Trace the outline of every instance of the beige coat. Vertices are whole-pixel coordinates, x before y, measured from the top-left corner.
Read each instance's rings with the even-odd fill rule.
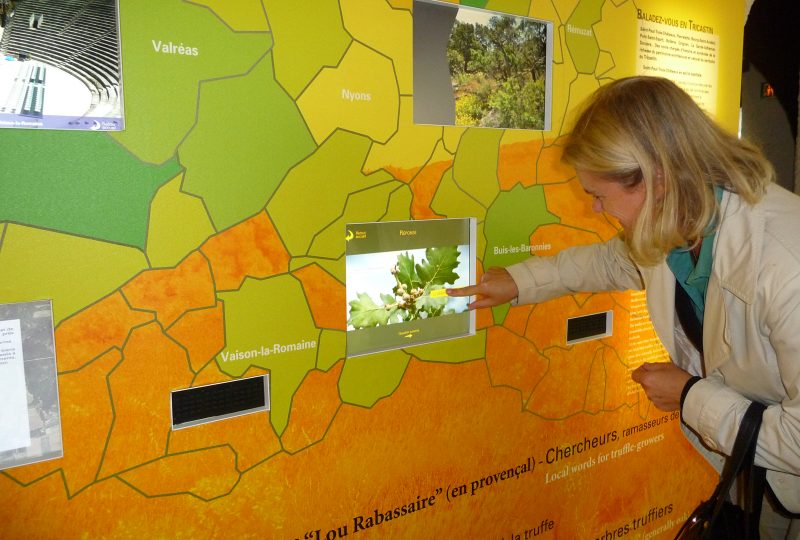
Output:
[[[712,272],[708,286],[704,319],[705,378],[694,385],[687,396],[682,413],[684,422],[694,430],[710,448],[727,454],[731,451],[739,423],[751,399],[756,399],[768,405],[759,435],[756,463],[767,468],[768,481],[785,508],[800,513],[800,198],[776,186],[771,186],[762,201],[753,207],[745,204],[735,194],[725,193],[721,202],[722,218],[715,240]],[[638,267],[630,260],[625,244],[617,238],[605,243],[571,248],[549,258],[533,258],[508,268],[519,289],[518,303],[534,303],[572,292],[637,289],[646,288],[648,307],[656,331],[670,355],[676,358],[674,301],[675,279],[666,262],[654,267]]]

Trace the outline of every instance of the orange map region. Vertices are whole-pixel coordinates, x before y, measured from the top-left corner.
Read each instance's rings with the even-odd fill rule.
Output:
[[[107,382],[109,373],[118,366],[122,358],[120,351],[114,350],[107,353],[81,371],[61,376],[59,380],[59,390],[65,404],[62,408],[62,435],[65,449],[64,458],[60,464],[68,490],[73,495],[95,481],[103,458],[105,445],[114,419],[111,396]]]
[[[592,198],[586,194],[577,178],[565,182],[544,186],[548,210],[559,217],[561,225],[572,227],[589,231],[596,231],[602,240],[606,240],[617,234],[618,228],[592,210]]]
[[[414,219],[431,219],[445,217],[434,212],[430,207],[432,201],[435,195],[444,174],[453,164],[452,160],[428,163],[419,173],[410,184],[413,195],[411,214]]]
[[[544,142],[536,139],[536,141],[524,141],[500,146],[498,164],[498,179],[501,190],[509,190],[518,184],[527,187],[537,184],[537,170],[536,161]]]
[[[316,326],[320,328],[346,331],[346,296],[345,286],[315,263],[292,272],[301,283]]]
[[[119,292],[115,292],[82,311],[61,322],[56,329],[56,336],[58,367],[59,373],[79,369],[112,347],[121,348],[132,328],[153,320],[153,314],[132,311]]]
[[[525,334],[527,323],[531,313],[535,306],[531,305],[523,305],[519,306],[514,306],[510,308],[503,322],[503,326],[518,336],[522,336]]]
[[[597,345],[593,343],[585,346],[576,346],[582,354],[578,355],[573,355],[568,351],[558,348],[548,349],[546,353],[549,363],[546,377],[530,396],[525,408],[545,418],[555,419],[578,413],[584,410],[589,373],[594,362],[597,351]]]
[[[575,172],[573,168],[563,164],[561,160],[563,147],[559,145],[563,140],[563,137],[554,141],[546,141],[544,146],[539,155],[537,163],[537,173],[538,183],[542,184],[559,183],[563,182],[575,176]]]
[[[175,431],[171,435],[169,443],[169,454],[175,454],[195,451],[201,449],[215,447],[221,444],[232,449],[236,457],[235,471],[244,472],[263,462],[281,451],[280,441],[272,429],[269,419],[269,412],[259,412],[251,414],[239,416],[221,421],[213,422]]]
[[[393,166],[385,166],[384,169],[395,178],[407,184],[411,182],[417,174],[423,167],[405,168]],[[364,174],[370,174],[375,171],[366,171],[365,169]]]
[[[599,235],[592,231],[577,229],[565,226],[561,224],[546,224],[538,227],[530,238],[531,245],[542,246],[549,246],[545,249],[537,250],[536,256],[549,256],[554,255],[567,247],[578,245],[586,245],[596,243],[601,240]]]
[[[223,302],[218,301],[214,307],[185,312],[170,328],[168,334],[187,350],[192,370],[197,372],[208,362],[214,358],[225,346]]]
[[[201,248],[202,253],[208,258],[211,266],[217,291],[227,291],[239,289],[245,277],[264,278],[287,272],[290,256],[266,212],[262,211],[254,216],[214,236],[205,242]]]
[[[485,308],[477,310],[476,315],[476,329],[479,330],[491,327],[494,325],[494,319],[490,308]]]
[[[487,331],[486,359],[493,384],[512,388],[520,390],[522,396],[527,397],[546,374],[548,367],[548,359],[544,357],[538,352],[533,344],[503,327],[493,327]]]
[[[73,498],[67,497],[60,475],[49,475],[28,488],[0,474],[0,517],[7,538],[51,538],[55,530],[61,538],[122,537],[155,538],[176,530],[185,538],[250,538],[255,530],[264,538],[295,539],[310,531],[326,531],[347,527],[349,536],[372,539],[445,538],[497,538],[505,533],[534,527],[551,521],[553,538],[595,538],[616,527],[619,516],[646,516],[651,508],[671,506],[669,520],[687,513],[705,492],[716,473],[689,456],[694,452],[681,434],[677,420],[639,435],[624,437],[618,426],[637,425],[642,420],[633,409],[623,407],[611,415],[578,414],[553,423],[519,409],[519,391],[491,385],[484,361],[453,365],[411,361],[399,389],[371,408],[342,405],[321,441],[291,455],[282,452],[265,459],[278,448],[264,413],[172,434],[170,445],[171,456],[99,481]],[[307,426],[310,441],[318,437],[336,403],[332,390],[337,371],[310,376],[294,400],[291,421]],[[433,506],[368,528],[356,529],[366,518],[433,496]],[[554,450],[602,436],[603,444],[569,457]],[[533,469],[509,480],[487,483],[492,475],[533,462]],[[576,496],[589,493],[597,512],[585,513],[573,502]],[[654,462],[669,475],[652,476]],[[91,507],[94,519],[75,519]],[[250,441],[245,442],[238,430],[247,430]],[[48,501],[48,512],[42,512],[42,501]],[[646,530],[668,522],[666,517]]]
[[[169,394],[172,389],[189,387],[192,377],[185,351],[162,332],[159,325],[151,324],[134,330],[123,351],[124,361],[109,375],[108,382],[114,405],[114,422],[98,477],[103,478],[160,457],[164,453],[171,426]]]
[[[289,420],[289,425],[282,435],[283,445],[287,452],[294,453],[322,440],[325,435],[342,403],[338,392],[338,381],[345,362],[340,360],[328,372],[314,371],[309,373],[294,397]]]
[[[199,252],[193,252],[173,269],[161,269],[145,271],[122,287],[122,292],[133,308],[155,312],[158,320],[165,327],[171,325],[181,314],[190,309],[204,308],[216,305],[214,286],[207,260]]]
[[[121,480],[133,486],[147,496],[179,494],[186,493],[206,501],[229,494],[241,478],[236,468],[236,455],[228,445],[209,448],[165,457],[156,461],[145,464],[119,476]],[[207,471],[203,476],[198,476],[197,470]]]

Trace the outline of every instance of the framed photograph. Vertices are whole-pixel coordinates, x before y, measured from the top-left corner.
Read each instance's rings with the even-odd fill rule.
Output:
[[[445,288],[466,286],[475,282],[476,260],[476,220],[472,218],[394,222],[352,223],[347,225],[346,242],[347,356],[355,356],[475,334],[475,314],[467,309],[468,298],[448,297]]]
[[[15,128],[110,131],[124,130],[123,100],[122,96],[118,0],[0,0],[0,128]]]
[[[553,22],[431,0],[413,0],[413,17],[414,122],[420,124],[452,125],[457,126],[549,130],[551,125],[553,34]]]

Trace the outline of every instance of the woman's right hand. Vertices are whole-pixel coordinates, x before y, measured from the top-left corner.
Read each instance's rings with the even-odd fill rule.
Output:
[[[492,267],[484,273],[478,284],[459,288],[451,288],[446,290],[449,296],[459,297],[476,295],[476,299],[468,305],[468,309],[474,309],[499,305],[510,301],[517,297],[519,293],[517,286],[513,279],[506,269],[501,267]]]

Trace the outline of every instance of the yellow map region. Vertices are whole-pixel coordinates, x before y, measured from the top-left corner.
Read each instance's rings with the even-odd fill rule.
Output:
[[[355,41],[350,47],[336,68],[324,67],[296,102],[303,115],[315,140],[320,144],[336,129],[345,129],[368,136],[379,142],[386,142],[394,133],[398,127],[399,107],[398,83],[391,60]]]
[[[206,6],[224,21],[228,25],[237,31],[243,32],[252,31],[268,31],[269,27],[262,4],[259,0],[248,0],[233,2],[229,2],[225,0],[193,0],[193,3]]]
[[[10,224],[4,226],[3,242],[0,252],[0,296],[4,302],[17,302],[45,298],[53,299],[54,318],[57,322],[117,288],[132,275],[147,267],[147,261],[142,253],[132,248],[108,244],[55,232]],[[98,266],[97,261],[104,261],[103,266]]]
[[[391,59],[397,79],[399,94],[408,96],[412,94],[412,56],[407,53],[411,50],[412,20],[411,12],[392,9],[388,3],[378,2],[367,0],[343,0],[340,4],[345,29],[358,41]]]

